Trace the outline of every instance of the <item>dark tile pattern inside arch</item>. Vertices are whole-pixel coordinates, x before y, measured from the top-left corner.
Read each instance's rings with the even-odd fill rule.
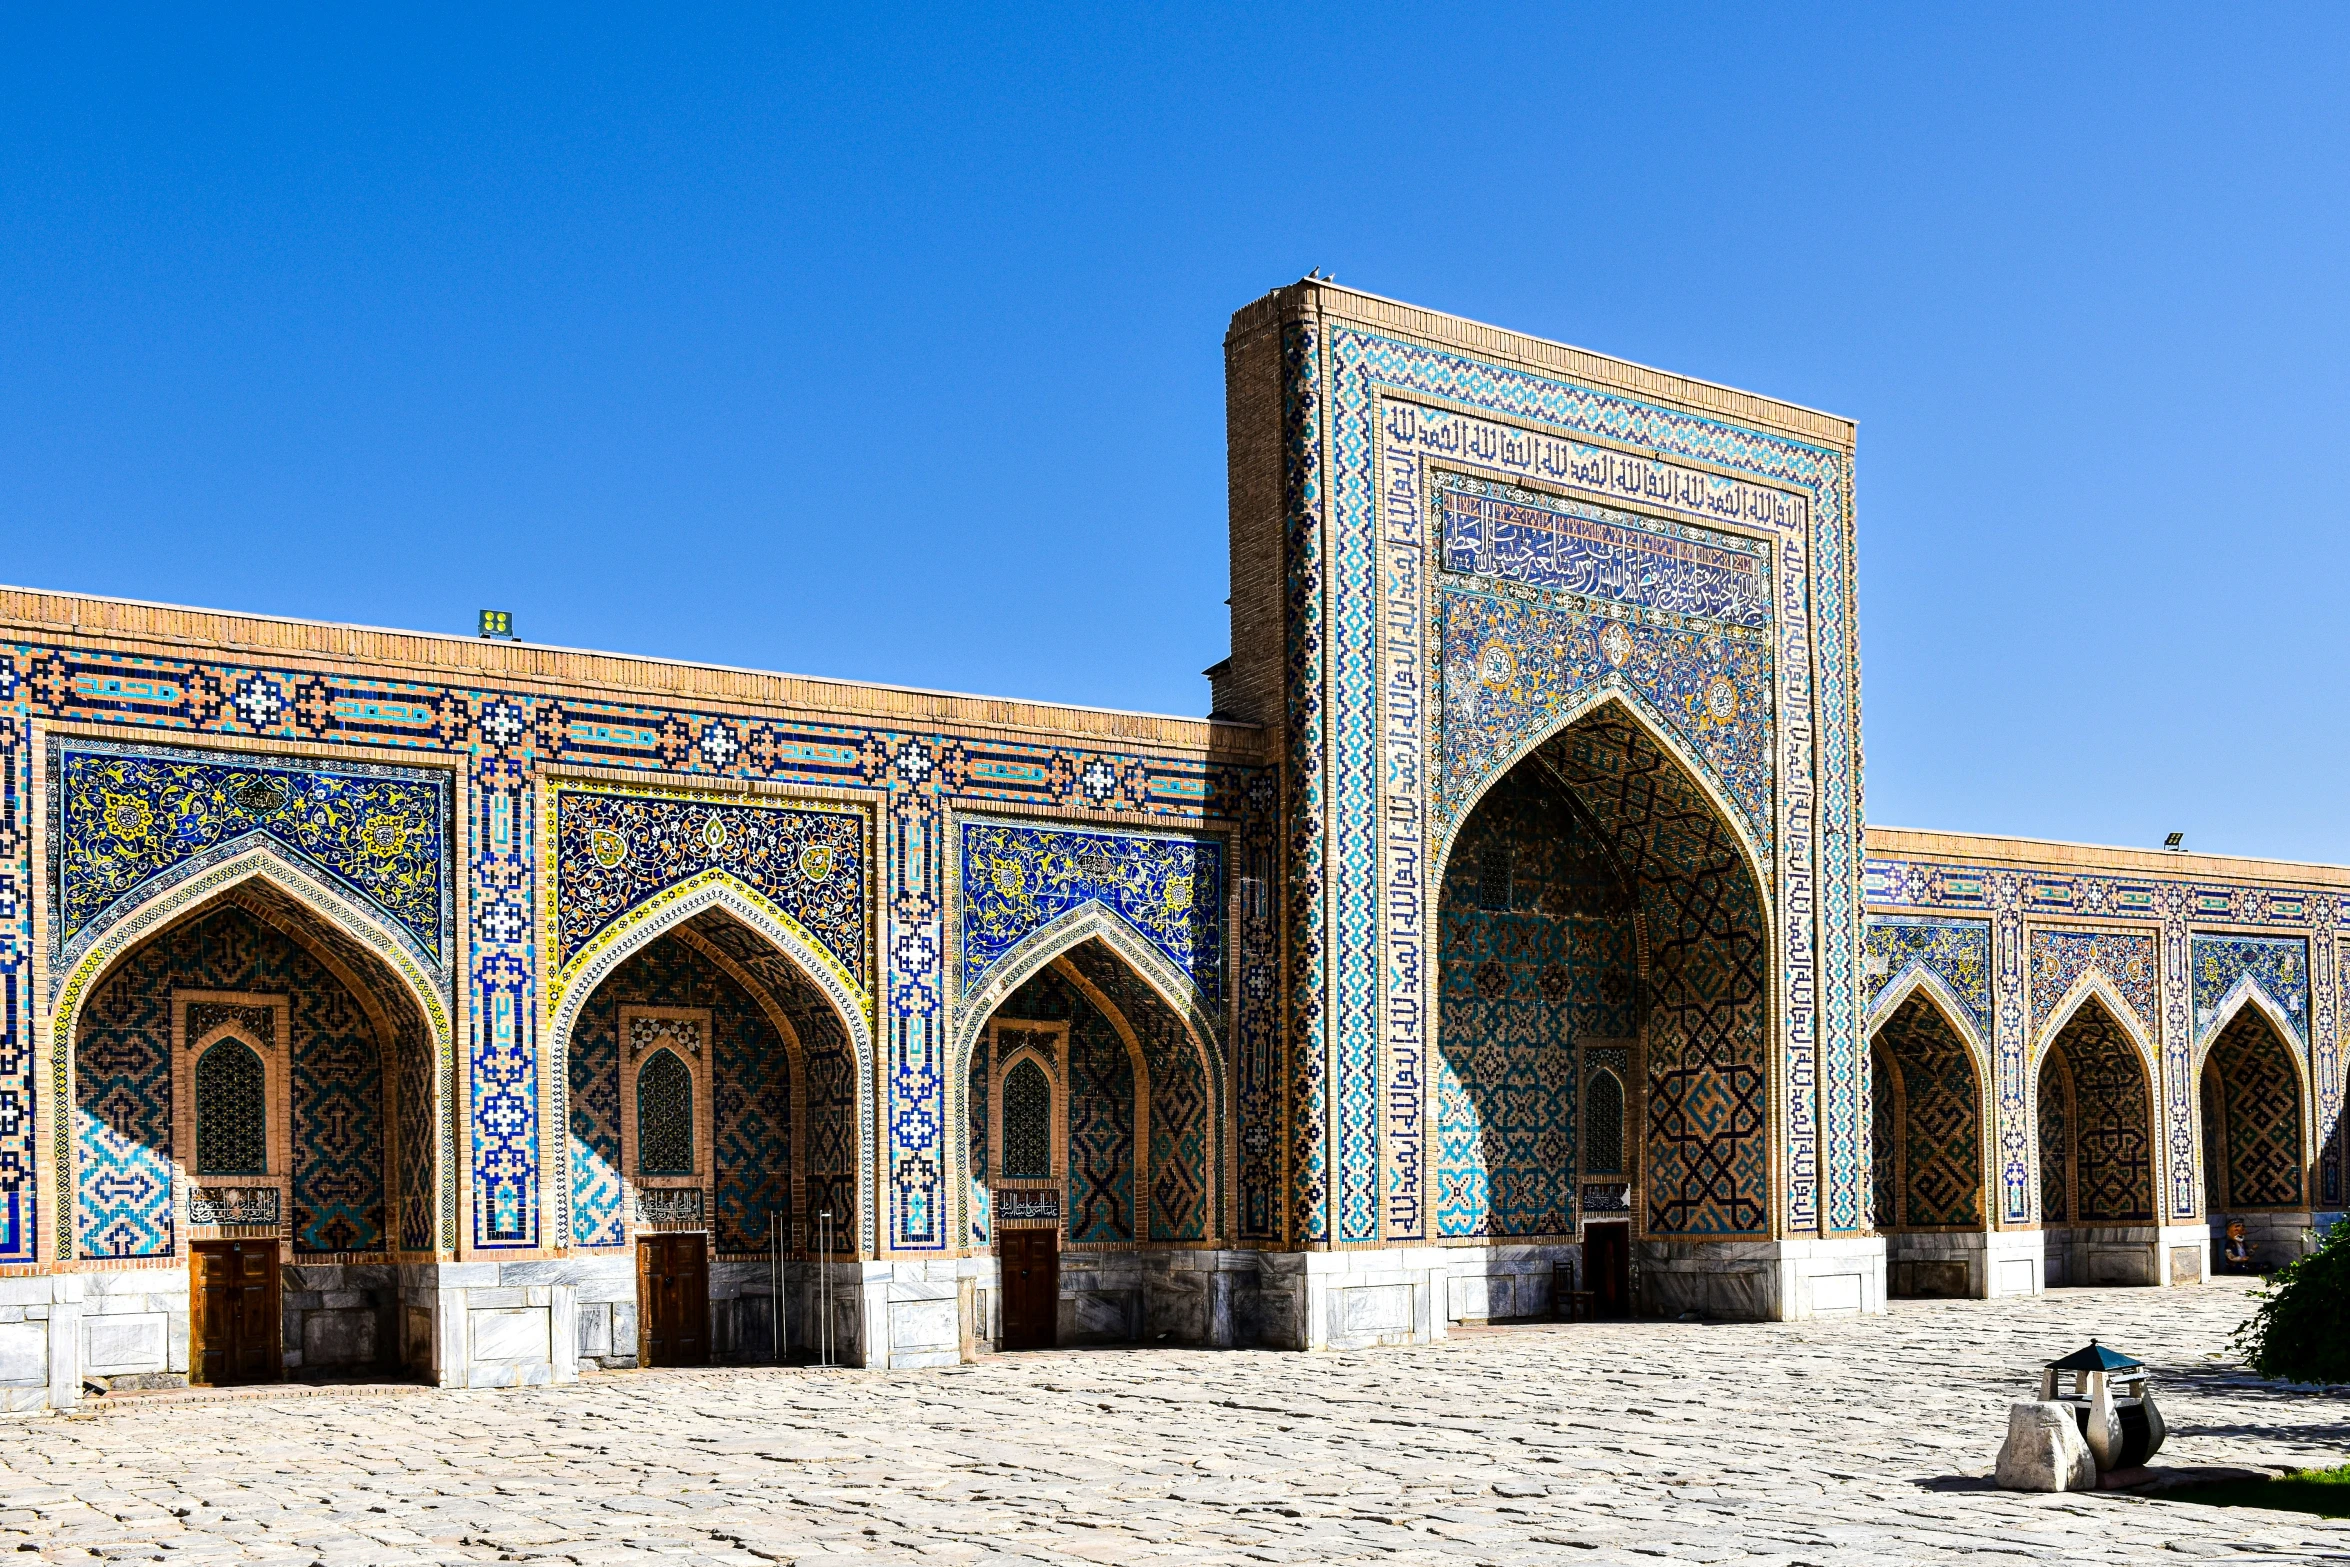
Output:
[[[170,1257],[184,1251],[171,1211],[173,1128],[171,995],[182,988],[284,994],[289,1000],[291,1105],[285,1108],[292,1156],[292,1241],[297,1254],[379,1253],[387,1249],[386,1148],[383,1047],[358,1000],[300,944],[238,905],[224,903],[185,919],[129,955],[91,997],[78,1040],[77,1152],[80,1158],[80,1255],[89,1259]]]

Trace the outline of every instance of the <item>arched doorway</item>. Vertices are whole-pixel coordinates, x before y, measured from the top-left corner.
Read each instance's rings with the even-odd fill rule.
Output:
[[[1007,1349],[1167,1338],[1181,1342],[1230,1342],[1230,1304],[1199,1270],[1164,1267],[1167,1254],[1217,1245],[1215,1094],[1205,1047],[1187,1018],[1102,938],[1081,940],[1033,972],[995,1007],[974,1037],[965,1070],[969,1166],[978,1203],[974,1240],[989,1244],[998,1259],[1000,1281],[981,1331]]]
[[[2155,1249],[2152,1095],[2144,1053],[2099,996],[2085,998],[2045,1049],[2037,1079],[2041,1199],[2046,1281],[2052,1285],[2154,1285],[2159,1279]]]
[[[1524,1316],[1551,1309],[1552,1279],[1563,1262],[1596,1294],[1628,1282],[1593,1278],[1591,1258],[1620,1256],[1633,1232],[1668,1256],[1673,1242],[1767,1236],[1768,941],[1763,903],[1745,844],[1697,779],[1625,705],[1608,701],[1529,752],[1483,793],[1449,845],[1440,894],[1441,965],[1435,1074],[1437,1235],[1465,1251],[1451,1273],[1457,1315]],[[1657,1267],[1640,1288],[1643,1310],[1745,1313],[1753,1303],[1714,1298],[1709,1275]]]
[[[2241,1007],[2212,1040],[2204,1058],[2199,1085],[2206,1205],[2211,1225],[2213,1267],[2223,1271],[2265,1271],[2298,1257],[2311,1216],[2305,1159],[2302,1079],[2289,1044],[2265,1012],[2250,1003]],[[2230,1223],[2239,1224],[2248,1261],[2231,1266],[2228,1256]]]
[[[278,1376],[429,1364],[431,1346],[401,1314],[396,1266],[403,1257],[432,1258],[438,1177],[435,1042],[411,990],[363,945],[292,894],[254,876],[195,904],[116,957],[88,986],[71,1017],[76,1258],[87,1268],[119,1263],[143,1272],[166,1260],[189,1268],[184,1337],[175,1334],[173,1303],[151,1296],[152,1313],[120,1291],[118,1320],[93,1322],[83,1372],[112,1386],[267,1380]]]
[[[855,1048],[835,1007],[792,957],[722,907],[706,909],[642,941],[608,969],[565,1019],[562,1037],[570,1156],[569,1219],[572,1246],[602,1264],[583,1277],[578,1305],[582,1357],[608,1366],[770,1360],[819,1339],[809,1318],[819,1265],[843,1266],[859,1249]],[[833,1326],[834,1345],[857,1344],[854,1296]]]
[[[1911,992],[1880,1025],[1872,1039],[1873,1099],[1872,1175],[1877,1229],[1887,1237],[1888,1294],[1915,1297],[1960,1297],[1987,1294],[1985,1177],[1981,1079],[1972,1049],[1944,1009],[1922,987]]]

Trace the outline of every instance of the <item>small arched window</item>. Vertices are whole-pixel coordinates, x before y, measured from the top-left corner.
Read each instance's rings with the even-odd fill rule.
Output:
[[[1587,1127],[1584,1141],[1586,1174],[1622,1174],[1624,1161],[1624,1092],[1621,1084],[1612,1072],[1601,1069],[1591,1076],[1587,1110]]]
[[[1507,912],[1512,908],[1514,896],[1513,846],[1505,842],[1490,842],[1481,848],[1477,857],[1477,899],[1480,910],[1491,912]]]
[[[1051,1176],[1052,1097],[1050,1084],[1042,1068],[1033,1060],[1021,1060],[1005,1076],[1003,1094],[1003,1177],[1009,1179],[1039,1179]]]
[[[194,1074],[196,1118],[196,1173],[203,1175],[259,1175],[267,1173],[264,1067],[257,1053],[240,1039],[222,1038],[198,1059]]]
[[[636,1094],[638,1174],[654,1176],[689,1176],[694,1174],[694,1087],[690,1070],[671,1050],[662,1049],[653,1053],[640,1069]]]

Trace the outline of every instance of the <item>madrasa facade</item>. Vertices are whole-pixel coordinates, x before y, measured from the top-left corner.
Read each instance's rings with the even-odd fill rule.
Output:
[[[1307,280],[1245,306],[1226,336],[1233,640],[1202,721],[13,589],[0,605],[0,1406],[37,1410],[113,1390],[359,1372],[477,1387],[566,1381],[593,1367],[817,1357],[906,1368],[1049,1344],[1149,1342],[1310,1350],[1430,1342],[1461,1324],[1588,1313],[1791,1320],[1883,1311],[1889,1295],[2026,1296],[2055,1285],[2194,1286],[2235,1223],[2262,1264],[2293,1254],[2344,1205],[2337,956],[2350,924],[2350,869],[1866,827],[1854,567],[1854,425],[1840,418]]]

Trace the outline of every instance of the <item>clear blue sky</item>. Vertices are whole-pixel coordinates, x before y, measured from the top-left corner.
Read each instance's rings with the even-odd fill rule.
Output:
[[[2350,409],[2350,9],[1612,8],[1252,7],[854,17],[855,8],[492,17],[468,11],[11,17],[0,62],[0,581],[456,632],[485,604],[511,608],[528,639],[1011,695],[1197,713],[1227,636],[1221,334],[1234,307],[1317,266],[1364,288],[1855,416],[1861,425],[1861,597],[1871,820],[2123,842],[2350,861],[2350,654],[2343,645]]]

